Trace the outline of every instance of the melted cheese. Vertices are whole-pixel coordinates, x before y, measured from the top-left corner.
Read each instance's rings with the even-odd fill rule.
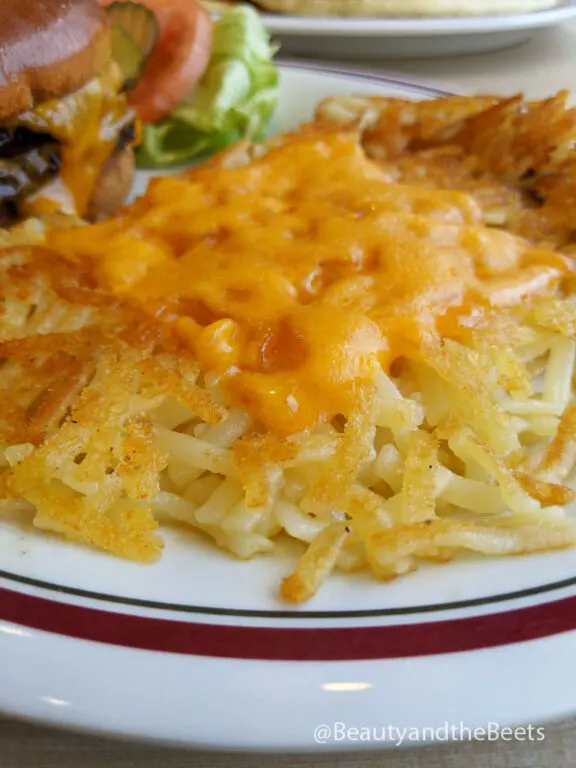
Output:
[[[51,247],[85,267],[90,267],[99,284],[175,327],[206,370],[218,372],[232,397],[272,431],[288,435],[350,411],[360,384],[373,380],[378,369],[417,349],[427,334],[446,332],[455,315],[492,303],[518,303],[527,292],[547,293],[569,267],[560,255],[536,249],[520,239],[480,226],[480,212],[466,195],[391,184],[377,167],[367,160],[353,138],[334,134],[302,134],[249,165],[237,169],[197,168],[186,177],[153,179],[146,195],[111,221],[79,230],[53,234]]]
[[[119,70],[112,61],[104,73],[88,82],[83,88],[61,99],[44,102],[31,111],[18,115],[8,126],[21,126],[37,132],[50,134],[62,144],[62,164],[60,172],[60,182],[43,188],[26,203],[25,215],[43,215],[56,209],[84,216],[102,168],[115,149],[120,130],[133,119],[133,113],[127,107],[125,97],[119,92],[124,81]]]

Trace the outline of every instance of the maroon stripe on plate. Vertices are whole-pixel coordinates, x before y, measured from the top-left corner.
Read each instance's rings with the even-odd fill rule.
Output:
[[[0,619],[27,627],[80,639],[133,648],[182,654],[247,659],[309,661],[383,659],[451,653],[493,647],[537,639],[576,629],[576,596],[522,609],[460,619],[412,624],[348,628],[275,628],[203,624],[125,614],[68,604],[0,588]]]

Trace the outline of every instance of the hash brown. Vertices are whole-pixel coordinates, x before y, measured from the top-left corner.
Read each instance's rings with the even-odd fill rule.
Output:
[[[238,558],[272,552],[281,533],[303,542],[304,555],[280,588],[285,600],[310,600],[333,569],[367,570],[383,581],[408,573],[425,560],[445,562],[464,550],[495,556],[575,546],[576,524],[561,506],[574,499],[568,481],[576,459],[573,388],[576,317],[570,231],[564,218],[542,228],[542,201],[529,206],[518,183],[526,165],[508,154],[498,169],[470,154],[484,181],[510,185],[521,210],[538,219],[533,243],[514,234],[522,215],[491,222],[488,209],[466,187],[476,173],[464,168],[464,193],[437,175],[411,184],[398,168],[400,159],[415,158],[411,174],[425,151],[468,134],[467,116],[483,113],[476,103],[460,104],[460,121],[446,123],[443,103],[430,108],[426,140],[406,118],[405,103],[394,105],[397,144],[372,144],[360,120],[343,126],[360,132],[360,139],[320,109],[321,122],[257,148],[243,143],[179,178],[154,179],[145,195],[108,222],[50,231],[41,244],[10,246],[1,251],[0,421],[2,506],[28,511],[37,526],[127,558],[150,563],[162,552],[159,524],[171,519],[192,526]],[[553,135],[530,149],[539,189],[545,189],[558,142],[560,114]],[[554,191],[570,183],[570,152],[555,165]],[[365,156],[384,145],[376,163]]]

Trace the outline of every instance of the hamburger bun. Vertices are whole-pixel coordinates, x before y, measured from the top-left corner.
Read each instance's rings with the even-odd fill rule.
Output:
[[[105,13],[95,0],[0,0],[0,121],[34,108],[40,102],[64,96],[77,90],[103,69],[111,54],[110,32]]]

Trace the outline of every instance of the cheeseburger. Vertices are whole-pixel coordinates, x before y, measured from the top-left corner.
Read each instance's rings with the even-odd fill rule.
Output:
[[[123,92],[123,76],[111,59],[111,36],[106,14],[95,0],[0,0],[0,227],[8,226],[25,217],[44,216],[59,212],[95,220],[111,214],[125,199],[131,186],[134,166],[132,145],[135,133],[134,113],[128,108]]]

